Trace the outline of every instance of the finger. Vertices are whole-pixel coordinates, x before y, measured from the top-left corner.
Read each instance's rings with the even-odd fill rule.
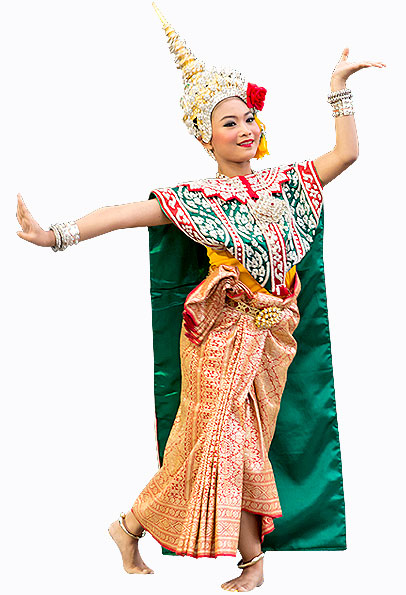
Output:
[[[21,225],[22,212],[21,214],[21,204],[19,201],[17,204],[17,217]]]
[[[20,202],[24,204],[24,201],[22,196],[21,193],[18,193],[17,198],[18,196],[19,202]]]
[[[25,204],[20,193],[19,195],[18,193],[17,198],[17,211],[18,209],[20,213],[25,205]]]
[[[354,65],[354,72],[359,70],[362,69],[367,68],[371,66],[371,64],[367,63],[360,63],[356,65]]]
[[[17,208],[17,214],[21,225],[21,220],[23,220],[25,215],[25,210],[24,212],[25,206],[23,203],[19,202]]]
[[[17,217],[19,217],[20,211],[20,196],[22,195],[18,194],[17,197],[17,210],[16,208]]]
[[[349,49],[347,46],[343,51],[340,58],[340,61],[345,61],[348,57],[349,53]]]
[[[29,212],[27,208],[23,199],[22,195],[19,192],[18,196],[19,198],[19,202],[22,208],[28,212]]]
[[[20,203],[17,209],[17,218],[19,223],[25,232],[30,230],[30,217],[31,217],[25,206]]]
[[[370,66],[381,68],[387,66],[381,63],[369,62],[363,62],[358,64],[359,68],[361,68],[372,67]]]
[[[20,194],[20,201],[19,206],[22,217],[30,218],[33,219],[32,215],[28,209],[21,196]]]

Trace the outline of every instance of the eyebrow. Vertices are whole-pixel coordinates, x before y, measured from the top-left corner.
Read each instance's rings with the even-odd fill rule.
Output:
[[[223,119],[230,118],[237,118],[236,116],[232,115],[228,116],[225,116],[218,121],[222,121]],[[244,116],[247,116],[248,114],[252,114],[252,111],[249,111],[245,113]]]

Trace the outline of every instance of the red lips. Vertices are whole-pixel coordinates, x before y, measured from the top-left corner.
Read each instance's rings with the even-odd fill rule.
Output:
[[[240,146],[251,147],[254,141],[255,140],[252,140],[248,141],[244,141],[240,143],[236,143]]]

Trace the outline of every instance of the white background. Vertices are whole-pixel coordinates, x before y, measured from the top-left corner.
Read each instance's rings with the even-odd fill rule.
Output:
[[[0,23],[1,84],[1,216],[2,292],[1,450],[3,454],[1,524],[4,593],[88,593],[119,594],[177,589],[178,593],[223,592],[218,585],[238,574],[235,558],[201,559],[165,556],[150,534],[140,542],[142,553],[156,574],[130,577],[123,571],[118,550],[107,533],[107,526],[129,507],[157,469],[153,396],[153,366],[147,229],[127,229],[100,236],[58,253],[26,243],[17,236],[16,195],[21,192],[32,214],[46,230],[51,223],[75,220],[100,207],[148,199],[149,189],[215,174],[215,165],[181,123],[181,76],[169,53],[163,31],[149,1],[2,1]],[[351,76],[346,85],[353,90],[360,150],[357,162],[325,188],[325,265],[348,529],[347,552],[268,552],[265,559],[265,593],[338,594],[344,592],[402,592],[401,549],[404,545],[404,301],[403,250],[404,232],[404,83],[403,24],[394,1],[339,3],[310,0],[306,2],[160,1],[160,8],[197,56],[211,65],[238,67],[250,81],[269,89],[262,118],[267,127],[270,156],[253,164],[256,169],[320,156],[335,145],[334,121],[326,99],[332,72],[345,46],[350,48],[350,60],[382,60],[387,69],[367,68]]]

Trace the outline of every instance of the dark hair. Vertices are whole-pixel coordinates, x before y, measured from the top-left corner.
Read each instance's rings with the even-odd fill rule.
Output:
[[[201,134],[200,133],[199,128],[198,129],[197,117],[193,119],[193,122],[195,126],[196,132],[197,133]]]

